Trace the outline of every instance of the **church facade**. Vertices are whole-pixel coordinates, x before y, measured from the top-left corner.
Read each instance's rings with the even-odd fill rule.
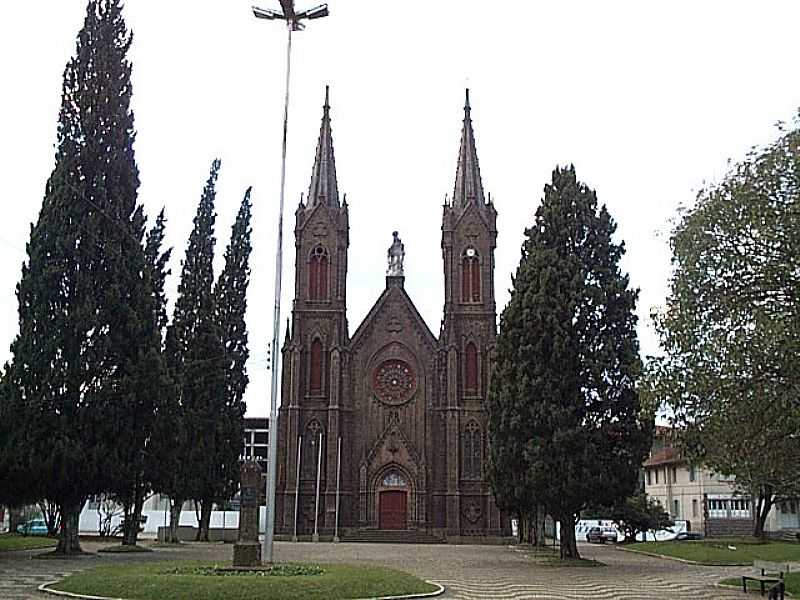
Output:
[[[437,337],[428,327],[404,289],[403,248],[397,234],[390,250],[385,289],[351,337],[348,332],[346,279],[349,247],[348,204],[340,199],[336,174],[327,89],[309,194],[295,212],[295,290],[291,322],[282,351],[282,398],[278,423],[277,533],[305,535],[314,533],[315,519],[320,535],[332,535],[337,517],[337,478],[339,493],[338,528],[343,537],[359,530],[419,530],[456,542],[509,535],[509,519],[497,509],[486,476],[485,463],[488,457],[486,401],[495,341],[494,252],[497,237],[495,208],[483,192],[467,93],[453,198],[443,206],[441,230],[445,296],[442,325]]]

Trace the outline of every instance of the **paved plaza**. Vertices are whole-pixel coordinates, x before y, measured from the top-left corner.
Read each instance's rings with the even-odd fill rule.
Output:
[[[582,556],[604,562],[605,567],[546,567],[536,564],[526,553],[509,546],[490,546],[297,543],[276,543],[276,559],[283,561],[311,561],[325,563],[351,563],[388,566],[407,571],[425,579],[446,585],[447,591],[441,598],[464,599],[605,599],[726,599],[743,598],[740,591],[715,588],[714,583],[726,577],[741,574],[743,567],[702,567],[620,551],[611,546],[581,546]],[[31,556],[39,552],[0,552],[0,597],[4,600],[41,600],[46,596],[36,591],[37,586],[75,571],[110,562],[190,559],[216,561],[231,560],[233,546],[218,544],[188,544],[179,548],[163,548],[147,554],[125,555],[98,555],[67,560],[32,560]],[[94,553],[101,545],[86,542],[84,549]]]

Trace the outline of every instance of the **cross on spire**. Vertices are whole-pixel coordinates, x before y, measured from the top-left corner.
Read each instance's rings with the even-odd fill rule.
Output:
[[[473,201],[480,207],[485,205],[484,193],[480,173],[474,135],[470,113],[471,109],[469,98],[469,90],[467,87],[465,100],[463,125],[459,153],[454,191],[452,201],[453,207],[464,207]]]
[[[330,119],[329,86],[325,86],[325,100],[319,137],[308,195],[308,207],[321,203],[333,207],[339,207],[339,199]]]

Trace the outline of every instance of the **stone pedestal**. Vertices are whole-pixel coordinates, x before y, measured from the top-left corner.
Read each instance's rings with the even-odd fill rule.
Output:
[[[262,481],[261,476],[262,471],[259,465],[254,461],[248,461],[241,466],[241,492],[238,540],[234,546],[233,567],[253,567],[261,565],[261,546],[258,539],[259,529],[259,514],[258,491]]]

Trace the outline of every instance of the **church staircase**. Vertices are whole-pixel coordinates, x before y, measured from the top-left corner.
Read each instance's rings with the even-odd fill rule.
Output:
[[[342,542],[377,543],[410,544],[441,544],[446,543],[444,539],[420,530],[391,530],[363,529],[361,530],[354,530],[342,537]]]

